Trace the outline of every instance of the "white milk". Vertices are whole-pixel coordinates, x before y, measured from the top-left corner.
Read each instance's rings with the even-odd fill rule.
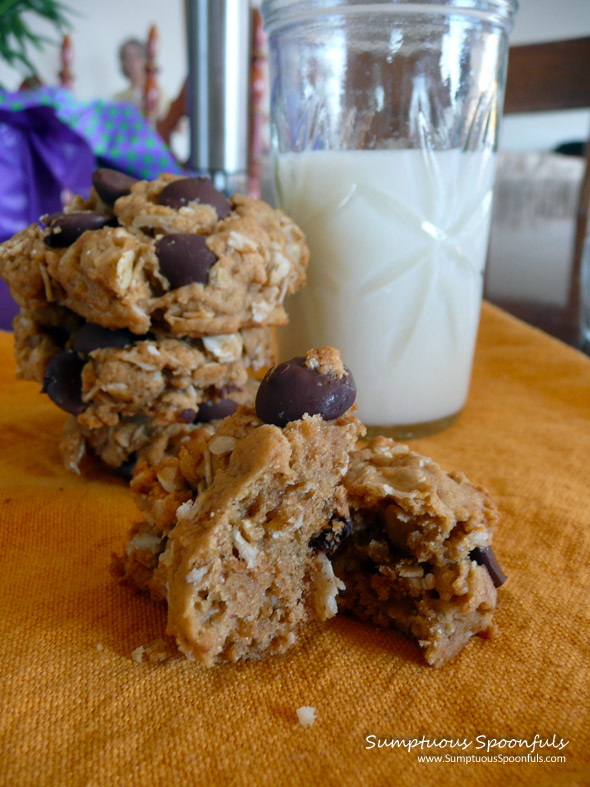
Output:
[[[392,426],[425,423],[459,413],[467,396],[479,315],[490,218],[495,157],[490,151],[473,153],[455,150],[429,153],[418,150],[318,151],[279,155],[276,170],[281,207],[304,229],[311,252],[307,286],[286,303],[291,325],[278,331],[282,359],[303,353],[310,348],[329,345],[339,348],[357,383],[358,416],[368,425]]]

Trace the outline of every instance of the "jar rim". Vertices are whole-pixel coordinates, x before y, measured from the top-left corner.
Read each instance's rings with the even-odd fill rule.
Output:
[[[261,0],[261,12],[266,32],[271,35],[283,27],[296,23],[303,23],[318,17],[336,14],[349,16],[368,13],[395,14],[401,16],[412,14],[447,15],[462,15],[499,25],[508,34],[512,28],[514,17],[518,9],[519,0],[414,0],[410,2],[403,0],[297,0]]]

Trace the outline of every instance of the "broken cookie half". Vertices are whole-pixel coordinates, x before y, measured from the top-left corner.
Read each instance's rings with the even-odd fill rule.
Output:
[[[340,608],[383,627],[395,627],[417,639],[429,664],[439,666],[459,652],[473,634],[488,636],[494,631],[492,619],[497,601],[496,589],[505,579],[494,557],[491,546],[492,530],[497,518],[496,507],[484,488],[471,483],[462,473],[446,473],[434,462],[385,437],[378,437],[354,450],[345,482],[353,525],[351,536],[340,544],[333,557],[334,572],[347,586],[337,602]]]
[[[326,347],[274,368],[260,384],[256,410],[244,406],[223,421],[213,436],[201,429],[183,447],[177,458],[168,457],[155,467],[139,466],[132,483],[147,517],[133,532],[119,572],[168,604],[168,629],[184,654],[207,664],[256,658],[281,653],[294,644],[300,625],[309,618],[324,620],[337,613],[336,595],[341,587],[322,548],[344,534],[349,516],[342,480],[348,468],[350,454],[365,428],[350,412],[355,396],[354,381],[335,350]]]

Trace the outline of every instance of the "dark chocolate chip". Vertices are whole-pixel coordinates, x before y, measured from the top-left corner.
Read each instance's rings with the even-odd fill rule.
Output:
[[[328,557],[332,556],[342,541],[350,535],[353,526],[352,519],[344,519],[340,516],[334,515],[330,522],[330,527],[322,531],[310,539],[309,546],[313,550],[325,553]]]
[[[52,212],[54,213],[45,214],[41,217],[39,221],[47,227],[49,227],[52,222],[64,215],[62,212]]]
[[[43,326],[43,332],[49,336],[57,345],[64,347],[70,336],[68,329],[61,325],[55,326]]]
[[[198,412],[194,422],[206,423],[218,419],[222,419],[234,413],[239,405],[230,398],[224,398],[217,401],[210,401],[202,402],[199,406]]]
[[[119,347],[124,347],[132,344],[138,341],[153,339],[152,334],[137,335],[126,329],[122,329],[112,330],[94,323],[86,322],[73,336],[72,347],[75,352],[86,354],[100,348]]]
[[[477,547],[469,553],[469,557],[477,563],[484,566],[488,572],[495,587],[498,588],[507,580],[507,576],[503,572],[499,564],[491,546],[481,548]]]
[[[175,209],[179,209],[194,201],[204,204],[209,204],[216,210],[219,220],[225,218],[231,210],[231,206],[225,196],[213,186],[212,182],[206,177],[180,179],[172,182],[161,191],[157,200],[158,204],[170,207]]]
[[[230,393],[235,392],[240,392],[243,390],[240,386],[233,384],[227,384],[217,391],[217,397],[221,399],[227,397]]]
[[[209,269],[217,260],[217,256],[206,247],[206,237],[197,234],[181,233],[166,236],[157,241],[155,250],[160,264],[160,269],[162,273],[168,280],[172,289],[176,289],[194,282],[203,284],[207,282]]]
[[[86,407],[82,400],[82,384],[81,375],[85,361],[72,351],[65,351],[52,359],[48,364],[45,371],[42,391],[48,394],[49,398],[59,407],[63,410],[74,415],[80,414]]]
[[[56,248],[62,248],[72,245],[86,230],[98,230],[108,226],[117,226],[118,222],[112,213],[104,211],[96,211],[92,212],[75,212],[67,214],[58,214],[49,224],[50,233],[44,237],[45,245]]]
[[[325,420],[335,419],[344,413],[354,402],[356,394],[355,382],[349,370],[345,367],[345,374],[343,378],[322,374],[305,366],[305,357],[301,356],[280,364],[266,374],[259,387],[256,398],[256,412],[259,418],[266,423],[284,426],[291,421],[298,420],[305,414],[313,415],[318,414]]]
[[[126,462],[123,463],[115,469],[116,476],[117,475],[127,482],[130,482],[132,478],[137,459],[135,454],[131,454]]]
[[[187,423],[189,424],[194,422],[197,414],[196,410],[191,408],[183,410],[177,415],[176,420],[181,423]]]
[[[118,198],[129,194],[132,186],[137,182],[137,179],[129,175],[107,168],[99,168],[92,173],[92,182],[96,191],[104,203],[111,207]]]

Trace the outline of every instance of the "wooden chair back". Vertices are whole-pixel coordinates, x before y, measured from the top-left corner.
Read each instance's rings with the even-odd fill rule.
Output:
[[[158,117],[160,92],[157,77],[158,69],[157,60],[159,45],[159,34],[156,25],[151,25],[148,33],[148,37],[146,47],[146,75],[143,100],[143,113],[150,123],[155,123]]]
[[[156,25],[150,25],[146,46],[146,64],[145,68],[146,76],[143,94],[143,104],[142,109],[143,113],[150,122],[155,123],[158,114],[160,90],[157,78],[159,69],[157,60],[159,45],[159,33]],[[59,84],[70,91],[74,91],[74,74],[73,70],[74,52],[73,42],[69,34],[65,34],[60,49],[60,69],[58,73]]]
[[[73,92],[74,75],[73,68],[74,50],[72,40],[69,34],[65,34],[62,40],[60,51],[60,61],[61,67],[58,75],[61,86]]]

